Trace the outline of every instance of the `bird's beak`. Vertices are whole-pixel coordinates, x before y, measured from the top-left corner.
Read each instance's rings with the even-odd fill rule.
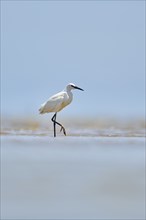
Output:
[[[74,86],[74,88],[79,90],[84,91],[84,90],[76,86]]]

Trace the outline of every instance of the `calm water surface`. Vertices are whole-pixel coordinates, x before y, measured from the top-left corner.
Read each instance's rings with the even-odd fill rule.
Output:
[[[46,128],[28,129],[20,129],[16,128],[6,128],[2,130],[1,143],[1,171],[2,169],[1,181],[2,201],[1,205],[2,209],[2,219],[127,219],[145,219],[145,159],[144,155],[145,149],[145,140],[144,129],[118,128],[88,128],[90,127],[80,128],[72,127],[68,128],[68,136],[64,137],[58,130],[58,137],[54,139],[52,136],[52,129],[49,133]]]

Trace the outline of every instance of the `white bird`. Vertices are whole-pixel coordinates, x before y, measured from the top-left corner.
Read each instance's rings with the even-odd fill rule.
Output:
[[[40,114],[48,113],[51,112],[55,112],[51,120],[53,121],[54,125],[54,137],[56,137],[56,124],[58,124],[61,128],[60,132],[61,131],[63,130],[64,135],[66,135],[66,133],[65,129],[60,123],[56,121],[57,112],[61,111],[63,108],[71,103],[73,98],[73,94],[72,94],[71,90],[76,89],[78,89],[84,91],[83,89],[79,88],[79,87],[74,85],[73,83],[69,83],[64,90],[50,97],[46,102],[42,104],[39,110]]]

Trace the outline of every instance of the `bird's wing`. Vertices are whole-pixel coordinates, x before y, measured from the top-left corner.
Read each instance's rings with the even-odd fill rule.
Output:
[[[58,94],[51,96],[53,97],[50,97],[48,101],[43,104],[42,105],[40,109],[39,110],[41,114],[49,112],[56,112],[60,111],[63,101],[64,103],[65,98],[65,94],[61,92],[60,93],[56,93]]]

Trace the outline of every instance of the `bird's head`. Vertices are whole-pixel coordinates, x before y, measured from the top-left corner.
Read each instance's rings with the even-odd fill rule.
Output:
[[[72,83],[69,83],[66,88],[67,91],[72,91],[70,90],[76,89],[84,91],[84,90],[80,88]]]

